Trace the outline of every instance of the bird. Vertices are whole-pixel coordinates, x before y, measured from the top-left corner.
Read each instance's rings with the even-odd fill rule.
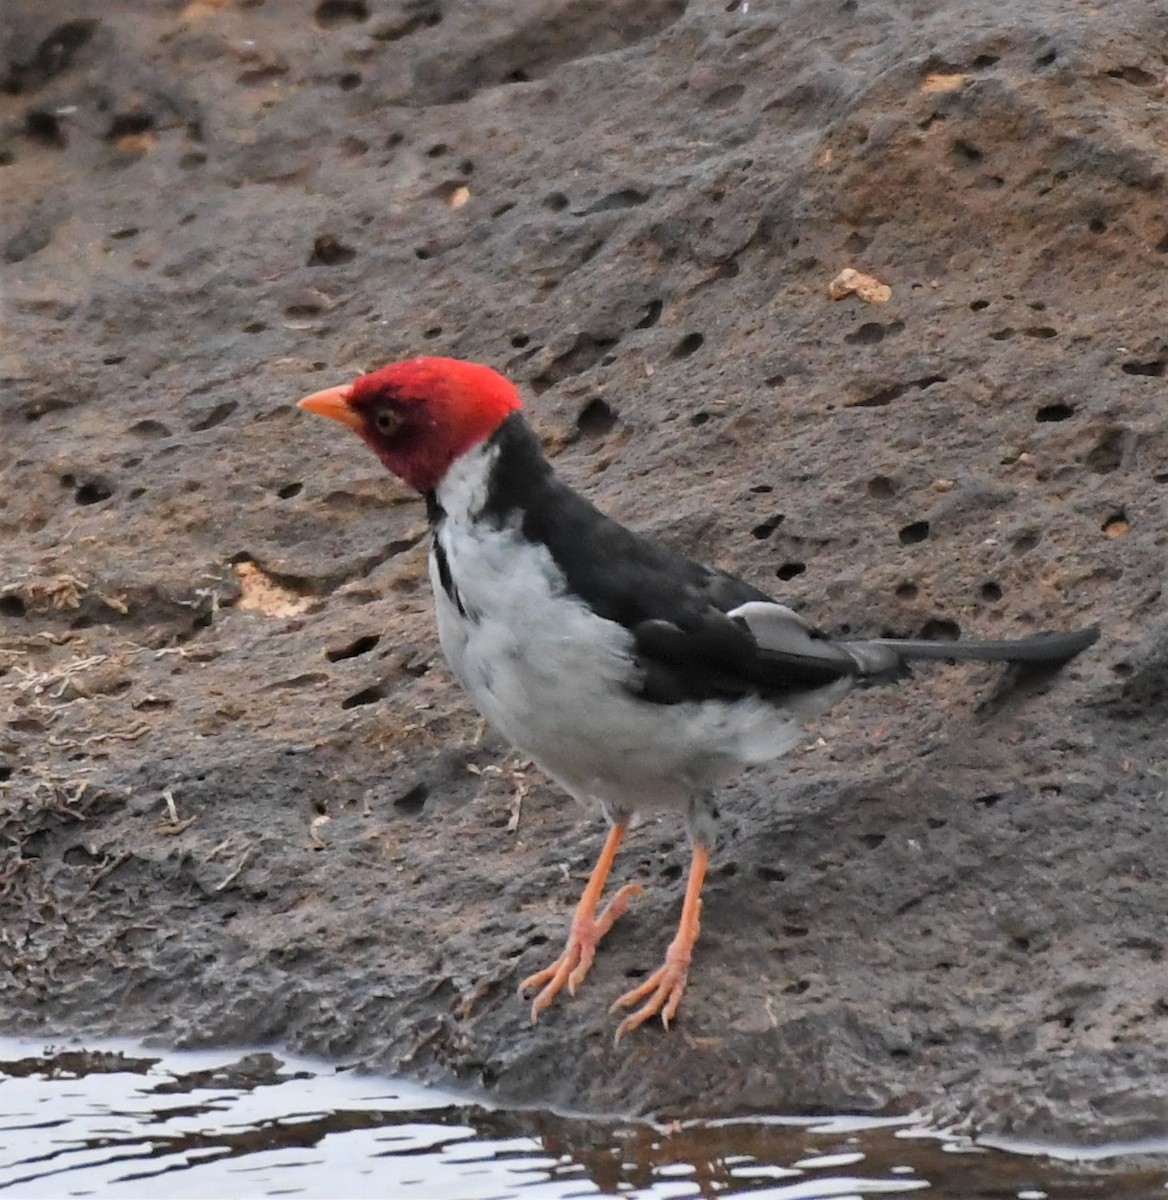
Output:
[[[668,1031],[682,1000],[700,927],[701,891],[718,825],[718,788],[745,769],[776,759],[797,744],[804,726],[858,686],[898,683],[917,660],[982,661],[1057,667],[1098,640],[1098,627],[988,641],[834,637],[816,629],[788,606],[727,571],[699,564],[609,518],[557,476],[523,413],[517,386],[485,364],[430,355],[398,361],[302,398],[298,406],[355,431],[387,469],[423,496],[431,532],[429,564],[438,635],[446,661],[484,719],[569,795],[600,808],[608,824],[607,837],[574,912],[563,951],[551,964],[521,981],[519,995],[534,992],[529,1015],[534,1023],[565,989],[574,996],[593,965],[597,946],[642,888],[628,882],[601,904],[610,873],[630,821],[648,811],[678,812],[685,818],[692,852],[680,919],[660,968],[615,1000],[616,1040],[657,1016]]]

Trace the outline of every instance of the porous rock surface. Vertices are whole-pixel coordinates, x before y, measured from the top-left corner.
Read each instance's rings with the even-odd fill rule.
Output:
[[[0,67],[0,471],[0,1013],[8,1029],[144,1034],[183,1044],[272,1043],[573,1108],[697,1112],[910,1109],[1031,1133],[1139,1134],[1168,1118],[1165,541],[1168,437],[1166,5],[1158,0],[1006,5],[985,0],[266,0],[28,0],[11,5]],[[1099,622],[1101,643],[1054,677],[1013,688],[996,667],[922,667],[904,687],[856,693],[812,729],[803,749],[730,787],[692,978],[676,1029],[645,1028],[614,1048],[608,1002],[657,963],[673,931],[687,851],[675,820],[652,820],[630,837],[613,879],[647,888],[604,945],[585,988],[531,1026],[515,984],[555,955],[603,829],[479,726],[442,664],[431,619],[423,506],[353,439],[294,409],[300,394],[419,352],[482,359],[519,381],[558,470],[613,515],[774,591],[833,632],[1003,636]],[[828,283],[849,266],[891,286],[886,303],[829,299]]]

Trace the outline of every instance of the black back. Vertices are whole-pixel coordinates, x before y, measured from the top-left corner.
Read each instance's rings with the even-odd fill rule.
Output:
[[[482,517],[503,526],[517,522],[525,538],[545,545],[564,577],[567,590],[603,617],[624,626],[633,636],[638,675],[629,688],[647,701],[669,705],[691,700],[736,699],[756,695],[775,700],[824,685],[855,671],[848,665],[807,656],[770,654],[759,646],[744,622],[725,614],[750,601],[771,602],[771,598],[737,577],[689,560],[611,520],[557,478],[542,453],[539,442],[519,413],[510,414],[491,439],[498,452]],[[429,497],[431,521],[438,522],[445,516]],[[458,596],[452,580],[448,592]]]

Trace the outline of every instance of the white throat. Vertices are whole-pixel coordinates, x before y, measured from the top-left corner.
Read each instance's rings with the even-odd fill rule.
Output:
[[[449,520],[459,523],[470,521],[482,511],[487,501],[491,470],[498,456],[498,447],[488,441],[479,444],[460,456],[450,467],[435,491],[438,502]]]

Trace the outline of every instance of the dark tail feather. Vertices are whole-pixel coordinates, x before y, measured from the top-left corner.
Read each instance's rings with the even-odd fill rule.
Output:
[[[872,639],[868,645],[885,647],[894,652],[902,661],[926,660],[992,661],[1057,664],[1065,662],[1096,642],[1101,634],[1098,625],[1072,632],[1043,632],[1014,640],[984,641],[931,641],[912,639]]]

